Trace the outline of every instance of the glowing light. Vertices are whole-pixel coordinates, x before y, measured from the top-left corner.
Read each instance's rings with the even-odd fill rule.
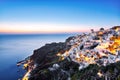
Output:
[[[114,36],[109,39],[115,42],[110,46],[109,45],[108,49],[112,54],[116,54],[116,51],[120,49],[119,48],[118,46],[120,45],[120,36]]]
[[[103,75],[100,71],[96,74],[100,77],[104,76]]]
[[[59,53],[55,55],[60,56],[61,56],[61,53]]]
[[[30,69],[24,76],[22,79],[23,80],[28,80],[30,75]]]
[[[85,61],[89,61],[90,58],[86,57],[85,56]]]
[[[28,67],[28,63],[26,63],[22,66],[24,66],[24,69]]]

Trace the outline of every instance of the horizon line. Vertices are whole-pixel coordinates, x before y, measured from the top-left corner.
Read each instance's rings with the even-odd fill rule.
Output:
[[[82,31],[80,32],[0,32],[0,34],[71,34],[82,33],[86,33],[90,31]]]

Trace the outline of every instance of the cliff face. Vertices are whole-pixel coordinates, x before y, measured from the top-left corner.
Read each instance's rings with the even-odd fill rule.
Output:
[[[35,50],[34,49],[34,53],[31,57],[31,59],[35,62],[39,64],[43,64],[42,63],[44,64],[44,62],[49,62],[52,58],[53,60],[56,55],[56,53],[60,52],[64,52],[65,50],[65,43],[50,43],[52,44],[47,44],[39,49]]]
[[[120,80],[120,26],[116,26],[110,29],[104,30],[104,28],[102,28],[98,31],[94,32],[92,29],[92,32],[87,34],[83,34],[75,36],[70,37],[63,43],[55,43],[47,44],[44,46],[34,51],[33,55],[31,55],[29,60],[26,61],[27,67],[29,74],[27,77],[27,79],[32,80],[108,80]],[[26,78],[26,76],[24,76],[23,80]]]
[[[31,71],[30,75],[31,73],[31,75],[29,79],[30,80],[55,80],[61,78],[62,80],[61,76],[64,76],[65,78],[62,79],[67,79],[68,77],[68,75],[66,71],[59,69],[59,67],[69,69],[66,67],[70,67],[70,65],[75,64],[79,65],[78,64],[74,62],[70,62],[66,59],[67,60],[62,60],[61,62],[61,59],[58,55],[57,57],[57,53],[62,53],[62,55],[65,51],[70,49],[72,47],[69,45],[67,45],[67,41],[68,43],[73,37],[68,37],[70,38],[66,39],[66,42],[62,43],[61,42],[59,43],[55,43],[47,44],[44,46],[36,50],[35,49],[33,55],[31,55],[30,60],[32,64],[33,65],[28,65],[30,66],[34,66],[34,64],[37,64],[37,67]],[[59,65],[59,66],[56,65],[60,64]],[[76,67],[78,68],[78,66]],[[66,73],[66,77],[65,76]],[[53,67],[55,68],[52,68]]]

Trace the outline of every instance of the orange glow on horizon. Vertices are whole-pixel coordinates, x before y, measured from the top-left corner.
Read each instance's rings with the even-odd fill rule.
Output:
[[[73,33],[86,32],[91,31],[89,29],[85,29],[84,26],[80,25],[76,25],[66,24],[60,24],[54,23],[56,24],[50,23],[20,23],[14,22],[16,23],[11,22],[13,23],[9,22],[8,23],[4,22],[6,23],[0,23],[0,33],[7,33],[14,34],[18,33],[22,34],[26,34],[29,33],[27,34],[31,33],[29,34],[34,33],[32,34],[36,33],[34,34],[39,33]]]
[[[40,30],[41,31],[37,30],[35,31],[34,29],[33,31],[31,30],[32,31],[26,30],[12,30],[6,29],[2,29],[1,28],[0,33],[13,33],[14,34],[18,33],[22,34],[27,33],[25,34],[30,33],[34,33],[32,34],[37,33],[74,33],[85,32],[89,32],[86,30],[73,30],[75,31],[71,30],[59,30],[53,31],[45,30],[47,31],[42,30],[44,31]]]

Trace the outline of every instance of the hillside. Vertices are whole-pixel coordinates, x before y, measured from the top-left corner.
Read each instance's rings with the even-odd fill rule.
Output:
[[[91,29],[91,32],[86,34],[85,33],[78,35],[69,37],[64,43],[55,43],[47,44],[44,46],[36,50],[34,50],[33,55],[32,55],[27,59],[24,62],[24,68],[28,70],[28,71],[25,75],[22,80],[120,80],[120,26],[116,26],[109,29],[104,30],[104,28],[102,28],[98,31],[93,31],[95,30]]]

